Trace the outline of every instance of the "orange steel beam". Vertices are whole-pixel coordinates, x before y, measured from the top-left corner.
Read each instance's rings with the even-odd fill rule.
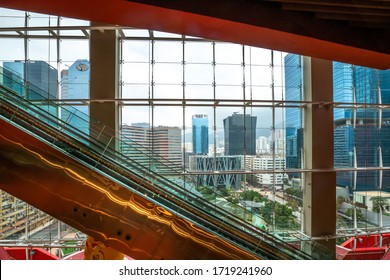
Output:
[[[143,1],[107,0],[48,0],[27,1],[23,0],[0,0],[0,7],[10,8],[88,20],[138,28],[142,28],[201,37],[214,40],[226,41],[299,54],[314,57],[382,69],[390,69],[390,59],[389,34],[388,30],[371,30],[363,28],[346,27],[342,25],[313,19],[291,12],[279,10],[273,6],[267,5],[261,1],[189,1]],[[134,2],[143,2],[148,4]]]

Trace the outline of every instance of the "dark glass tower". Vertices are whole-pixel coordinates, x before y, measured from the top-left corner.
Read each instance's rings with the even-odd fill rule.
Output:
[[[233,113],[233,115],[228,117],[223,120],[224,124],[224,143],[225,155],[243,155],[245,150],[246,155],[256,155],[256,127],[257,117],[247,114],[244,116],[243,114]]]

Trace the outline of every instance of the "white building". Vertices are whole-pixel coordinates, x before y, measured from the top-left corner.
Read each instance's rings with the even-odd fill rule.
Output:
[[[277,156],[275,158],[271,156],[262,156],[260,157],[255,157],[253,160],[253,170],[257,171],[262,170],[272,171],[275,170],[283,170],[285,167],[285,159],[281,157]],[[283,185],[283,180],[288,177],[285,173],[265,173],[263,174],[257,174],[256,176],[258,180],[261,185]]]
[[[286,137],[285,133],[285,129],[276,129],[274,132],[274,136],[272,136],[272,134],[268,137],[269,149],[269,153],[273,153],[273,149],[275,150],[275,154],[280,156],[285,155],[285,141]],[[274,140],[274,144],[273,146],[273,142]]]
[[[384,208],[383,210],[387,212],[390,211],[390,194],[389,192],[379,191],[358,191],[354,192],[354,199],[356,202],[366,206],[368,211],[373,211],[374,203],[375,198],[382,198],[385,203]]]
[[[270,150],[270,147],[268,138],[263,136],[261,136],[257,138],[256,143],[256,154],[269,154]]]

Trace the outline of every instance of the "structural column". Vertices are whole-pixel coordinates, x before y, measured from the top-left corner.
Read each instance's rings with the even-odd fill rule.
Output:
[[[311,172],[305,172],[303,176],[304,188],[303,193],[304,205],[304,232],[311,237],[332,236],[336,233],[336,176],[333,170],[334,156],[334,147],[333,108],[332,104],[333,100],[333,87],[332,62],[315,58],[303,57],[304,89],[304,96],[306,101],[312,101],[312,104],[308,104],[304,110],[304,169],[314,170]],[[325,247],[319,248],[306,248],[305,250],[310,252],[314,256],[322,259],[335,258],[335,239],[326,239],[318,242]]]
[[[118,34],[117,30],[91,30],[90,43],[90,62],[91,66],[90,79],[90,118],[98,121],[105,126],[107,131],[119,131],[119,112],[116,100],[118,99],[119,93],[119,49]],[[112,141],[110,144],[111,147],[116,147],[116,142]],[[102,138],[102,140],[108,142],[108,138]]]
[[[105,128],[102,134],[92,129],[90,131],[91,136],[100,140],[112,148],[117,149],[118,144],[115,138],[107,137],[106,133],[112,133],[112,136],[116,136],[119,129],[119,109],[116,101],[119,96],[119,49],[118,34],[117,30],[100,30],[91,30],[90,41],[90,62],[91,66],[90,77],[90,116],[91,120],[99,121],[101,126]],[[87,241],[87,245],[85,249],[84,259],[123,259],[124,255],[121,253],[88,235]]]

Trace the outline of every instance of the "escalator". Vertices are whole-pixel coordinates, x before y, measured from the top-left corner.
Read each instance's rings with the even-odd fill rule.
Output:
[[[141,156],[142,162],[136,160],[135,156],[130,157],[119,152],[115,148],[120,140],[109,134],[104,130],[91,125],[88,134],[72,126],[68,120],[65,121],[57,116],[59,109],[68,111],[70,117],[78,117],[74,111],[44,98],[31,100],[30,90],[24,87],[23,92],[16,92],[2,83],[0,89],[0,188],[113,248],[135,259],[312,259],[305,252],[278,239],[266,232],[248,223],[244,220],[198,196],[184,186],[176,183],[178,176],[173,180],[160,174],[176,173],[176,169],[154,155],[152,162],[153,168],[144,166],[145,157]],[[140,154],[144,152],[140,146],[132,145],[132,154]]]

